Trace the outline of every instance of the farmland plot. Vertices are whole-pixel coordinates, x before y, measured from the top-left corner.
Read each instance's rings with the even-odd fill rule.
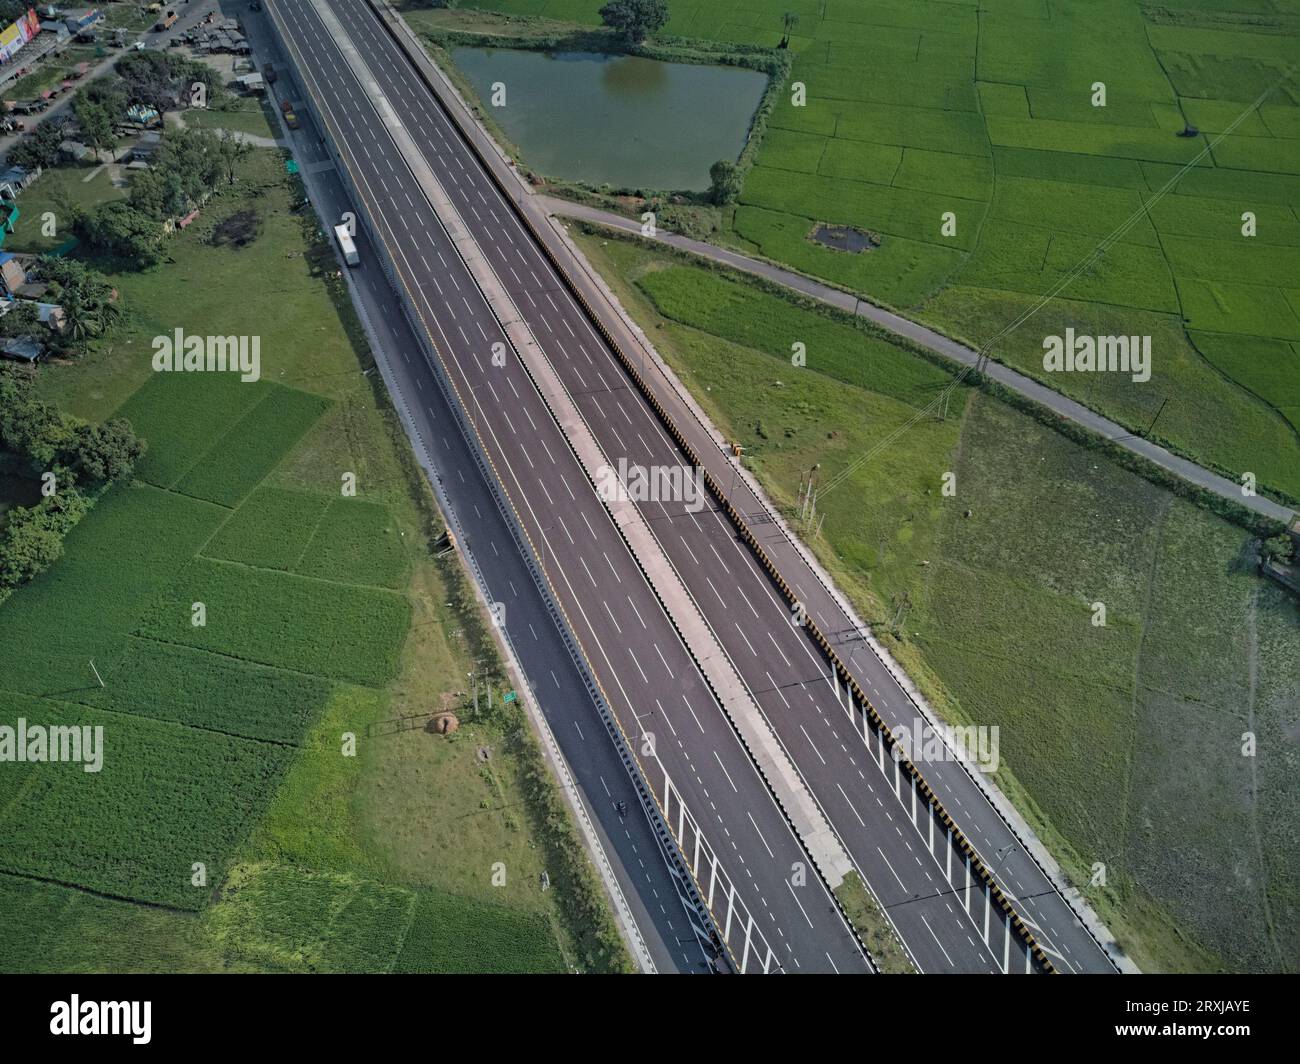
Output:
[[[96,419],[126,415],[151,446],[135,477],[106,494],[65,541],[65,557],[0,606],[0,719],[103,726],[105,759],[98,774],[74,764],[0,764],[0,971],[387,971],[399,957],[417,897],[435,893],[438,918],[461,933],[497,936],[493,968],[562,970],[559,891],[540,892],[539,832],[523,822],[514,755],[491,727],[477,733],[507,787],[489,786],[473,742],[437,745],[422,731],[371,742],[393,717],[455,702],[471,661],[440,565],[427,554],[430,511],[422,507],[392,410],[358,370],[368,363],[327,243],[305,241],[299,199],[278,152],[254,151],[196,224],[169,239],[169,263],[158,271],[113,275],[130,313],[123,334],[93,345],[82,360],[43,367],[37,385],[62,408]],[[152,373],[148,339],[175,327],[178,287],[183,290],[187,334],[230,333],[230,307],[263,326],[264,381],[245,383],[226,373]],[[240,251],[213,247],[206,237],[234,199],[264,215],[264,235]],[[423,966],[442,970],[474,961],[435,938]],[[517,872],[510,890],[492,889],[484,872],[499,858]],[[339,497],[341,472],[356,471],[365,501]],[[359,735],[357,757],[340,758],[339,735]],[[479,881],[495,908],[461,895]],[[473,814],[436,823],[451,801]],[[207,629],[192,626],[195,601],[208,608]],[[410,634],[410,602],[427,622]]]
[[[31,765],[25,787],[0,816],[0,869],[75,884],[113,896],[195,910],[203,908],[234,847],[243,839],[283,773],[289,754],[285,748],[148,719],[44,701],[38,721],[103,728],[103,763],[99,772],[85,772],[82,765],[69,763]],[[5,720],[16,717],[13,705],[5,705]],[[202,865],[201,883],[195,884],[196,864]]]
[[[291,570],[305,550],[331,501],[325,496],[275,487],[261,486],[249,496],[230,519],[204,548],[205,556],[239,562],[255,567]]]
[[[213,443],[210,448],[176,485],[178,491],[229,506],[235,505],[274,467],[297,440],[306,432],[329,405],[328,399],[272,384],[266,396]]]
[[[204,559],[193,560],[139,628],[140,635],[230,655],[245,661],[365,684],[381,685],[393,677],[411,611],[404,597],[386,591],[344,587],[335,583]],[[197,627],[193,622],[193,603],[205,606],[205,623]]]
[[[401,588],[407,575],[408,567],[400,533],[386,507],[352,499],[338,499],[331,503],[294,569],[299,574],[357,584],[391,588]]]

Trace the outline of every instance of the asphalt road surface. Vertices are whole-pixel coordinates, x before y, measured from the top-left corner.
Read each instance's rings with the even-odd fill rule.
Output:
[[[732,822],[750,815],[761,784],[664,616],[656,628],[636,600],[657,606],[575,461],[564,462],[565,441],[513,358],[505,367],[491,366],[488,352],[501,330],[462,272],[420,186],[370,103],[376,92],[405,127],[570,394],[606,457],[648,468],[681,467],[686,461],[418,74],[367,5],[331,0],[324,21],[310,0],[277,0],[327,107],[373,190],[368,215],[394,232],[424,317],[487,446],[498,474],[545,563],[576,632],[629,736],[673,734],[678,751],[655,750],[665,769],[710,837],[713,815],[744,873],[786,861],[768,846],[782,818],[755,832],[764,850],[739,846],[717,797],[732,791]],[[694,513],[681,501],[645,501],[639,508],[858,868],[883,904],[912,957],[924,972],[1024,970],[1030,967],[1022,945],[1006,928],[1001,911],[973,882],[960,851],[831,680],[827,662],[726,518],[712,506]],[[1099,948],[961,765],[926,762],[923,771],[998,877],[1060,970],[1113,970]],[[780,568],[886,716],[895,711],[910,728],[916,709],[831,594],[774,526],[763,537],[785,553]],[[370,92],[363,91],[334,39],[339,29],[367,67]],[[812,931],[812,922],[783,872],[757,893],[764,908],[784,885]],[[672,708],[679,690],[699,731],[680,735]],[[752,520],[764,513],[757,498],[739,503]],[[772,927],[785,939],[793,921],[777,917]],[[652,694],[667,687],[675,696],[666,703]]]
[[[941,827],[935,832],[928,811],[877,744],[875,758],[829,680],[826,664],[805,632],[791,624],[790,611],[726,519],[713,508],[693,514],[684,502],[643,503],[641,510],[753,694],[807,780],[816,799],[890,916],[916,962],[924,971],[993,971],[1024,966],[1011,961],[1019,943],[1010,941],[998,910],[971,888],[968,870]],[[681,467],[686,461],[553,271],[391,38],[366,6],[333,2],[336,15],[368,62],[370,73],[424,150],[425,159],[461,210],[461,215],[571,394],[610,462],[622,458],[646,468]]]
[[[400,280],[443,361],[440,368],[456,391],[497,476],[506,504],[527,533],[623,733],[634,747],[660,809],[665,809],[737,967],[748,970],[867,971],[869,965],[818,876],[791,872],[807,868],[810,860],[751,763],[522,365],[512,354],[503,367],[491,365],[492,344],[509,342],[360,82],[348,67],[336,38],[309,0],[277,0],[273,8],[286,25],[288,44],[333,143],[342,153],[363,201],[358,205],[393,254]],[[438,390],[436,369],[417,347],[401,353],[411,363],[417,403]],[[480,558],[515,550],[513,543],[472,542]],[[519,600],[517,584],[501,600],[510,619]],[[583,734],[582,743],[610,745],[607,736]],[[545,698],[546,673],[535,677]],[[457,470],[457,477],[473,473],[473,465]]]
[[[710,958],[697,939],[677,885],[661,853],[652,826],[639,809],[631,782],[611,743],[599,741],[605,732],[598,711],[518,552],[511,547],[511,533],[483,479],[474,471],[474,461],[441,390],[430,386],[427,363],[400,355],[419,351],[419,344],[399,308],[367,234],[359,229],[356,240],[362,264],[350,271],[354,297],[394,382],[392,401],[412,423],[417,456],[459,526],[462,552],[472,558],[494,601],[516,598],[505,628],[529,683],[584,796],[587,810],[658,972],[704,972],[710,970]],[[310,118],[304,118],[302,130],[291,135],[294,154],[304,174],[314,205],[326,218],[338,218],[354,204],[320,144]],[[244,16],[258,61],[273,62],[283,72],[286,64],[265,24]],[[479,560],[474,550],[482,543],[488,557]],[[620,816],[620,801],[630,810]]]

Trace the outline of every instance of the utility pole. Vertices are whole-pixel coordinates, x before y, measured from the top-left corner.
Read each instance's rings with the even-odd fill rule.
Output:
[[[1144,435],[1145,436],[1149,437],[1158,419],[1159,418],[1168,402],[1168,398],[1167,396],[1162,399],[1161,404],[1156,414],[1153,418]]]

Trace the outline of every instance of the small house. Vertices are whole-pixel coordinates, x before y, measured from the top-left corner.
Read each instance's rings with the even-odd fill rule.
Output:
[[[161,135],[156,130],[143,133],[137,142],[131,147],[130,158],[131,162],[142,162],[147,164],[159,149],[162,141]]]
[[[95,151],[83,143],[70,139],[64,139],[58,146],[59,154],[65,161],[74,162],[81,162],[94,159],[96,155]]]
[[[19,166],[12,166],[0,173],[0,187],[8,186],[16,192],[24,189],[38,179],[42,172],[39,166],[30,170]]]
[[[66,325],[66,313],[61,305],[45,303],[38,303],[37,306],[41,322],[54,332],[62,333]]]
[[[8,295],[12,298],[27,282],[27,274],[21,263],[12,252],[0,252],[0,284]]]
[[[126,119],[137,126],[148,128],[160,124],[159,112],[155,108],[141,104],[137,104],[130,107],[126,112]]]
[[[69,13],[64,19],[64,23],[70,33],[75,34],[88,29],[100,20],[103,16],[99,9],[91,8]]]

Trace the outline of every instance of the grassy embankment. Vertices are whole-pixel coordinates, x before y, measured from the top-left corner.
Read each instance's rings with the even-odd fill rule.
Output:
[[[103,725],[105,766],[97,776],[68,765],[6,766],[0,773],[0,905],[10,916],[0,955],[5,970],[521,971],[604,970],[626,964],[621,948],[608,949],[609,918],[521,715],[501,711],[475,719],[466,694],[468,673],[493,671],[491,644],[456,562],[434,557],[437,514],[376,374],[326,241],[293,207],[302,197],[285,178],[281,154],[258,150],[247,159],[237,187],[220,191],[190,228],[167,242],[167,264],[151,272],[113,275],[130,313],[127,325],[77,363],[45,367],[41,387],[64,408],[91,419],[122,413],[151,444],[134,483],[113,490],[68,538],[64,559],[0,607],[0,699],[6,719]],[[158,375],[150,370],[151,340],[180,326],[190,335],[259,333],[263,379],[254,385],[206,374]],[[249,208],[261,216],[261,235],[245,248],[215,247],[209,238],[220,221]],[[466,723],[449,739],[419,730],[432,711],[458,710]],[[356,498],[340,492],[345,473],[356,476]],[[87,664],[92,656],[107,686],[97,687]],[[191,623],[196,601],[207,610],[203,627]]]

